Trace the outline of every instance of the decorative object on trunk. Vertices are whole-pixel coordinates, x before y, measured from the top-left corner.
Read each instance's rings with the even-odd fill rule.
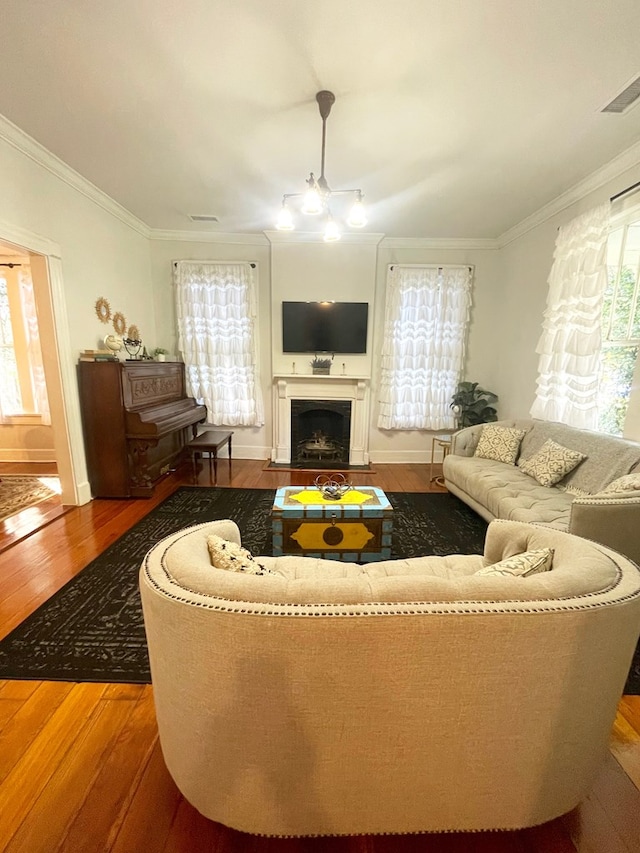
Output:
[[[130,325],[127,333],[127,337],[134,340],[141,339],[142,337],[137,326],[138,325]]]
[[[458,429],[479,424],[497,421],[497,411],[491,404],[497,402],[498,396],[494,393],[481,388],[477,382],[471,382],[463,381],[458,384],[456,391],[452,398],[450,406],[456,418]]]
[[[311,362],[312,369],[312,373],[318,375],[326,375],[330,374],[331,366],[334,357],[332,354],[331,358],[325,357],[320,357],[316,355]]]
[[[343,474],[338,472],[330,474],[321,474],[317,476],[314,482],[316,486],[326,500],[338,500],[348,491],[353,487]]]
[[[161,347],[157,347],[154,351],[154,355],[158,362],[163,362],[166,360],[166,356],[169,352],[167,350]]]

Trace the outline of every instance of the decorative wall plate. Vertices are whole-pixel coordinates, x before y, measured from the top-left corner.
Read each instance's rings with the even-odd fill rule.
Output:
[[[140,332],[136,325],[130,325],[127,334],[127,338],[134,340],[141,340]]]
[[[100,321],[104,323],[108,323],[111,318],[111,309],[108,301],[105,298],[101,297],[96,300],[95,306],[95,310],[96,314]]]
[[[116,312],[113,316],[113,327],[117,334],[121,336],[125,334],[126,328],[126,320],[124,316],[121,312]]]

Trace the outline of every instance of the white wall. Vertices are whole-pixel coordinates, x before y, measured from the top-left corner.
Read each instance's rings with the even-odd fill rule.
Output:
[[[343,373],[351,376],[370,377],[373,359],[372,317],[375,307],[376,243],[326,243],[322,242],[290,243],[278,241],[271,246],[272,290],[272,302],[271,311],[273,373],[288,374],[293,373],[293,362],[297,374],[311,374],[311,355],[282,353],[282,301],[326,301],[363,302],[369,304],[369,324],[366,354],[337,354],[330,372],[337,375]]]
[[[0,177],[2,189],[2,206],[0,210],[0,241],[14,239],[22,231],[56,244],[60,254],[64,297],[54,307],[58,321],[58,345],[64,361],[59,367],[66,380],[64,386],[67,399],[61,402],[71,421],[63,424],[65,434],[81,435],[75,367],[79,349],[93,348],[111,328],[101,324],[94,312],[95,300],[101,296],[107,298],[113,309],[123,312],[129,324],[136,323],[149,338],[156,339],[150,271],[149,239],[72,186],[72,174],[69,182],[60,177],[57,167],[46,168],[13,144],[0,137]],[[64,502],[87,501],[89,494],[83,449],[74,447],[75,461],[71,484],[63,482]],[[52,412],[57,409],[56,401],[52,401]],[[53,423],[54,432],[62,425]]]
[[[577,216],[640,181],[640,163],[544,221],[500,249],[501,284],[495,301],[496,313],[496,328],[500,333],[495,340],[500,353],[498,387],[501,398],[500,415],[508,418],[527,417],[535,396],[538,360],[535,350],[541,331],[548,289],[548,277],[550,273],[558,228]],[[640,437],[640,407],[635,399],[625,424],[625,436]]]

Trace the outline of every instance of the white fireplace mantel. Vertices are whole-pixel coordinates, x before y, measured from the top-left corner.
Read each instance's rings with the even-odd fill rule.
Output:
[[[273,462],[280,464],[291,463],[291,399],[311,400],[351,401],[351,425],[349,463],[353,465],[365,465],[369,463],[368,443],[369,433],[369,378],[360,376],[296,374],[278,374],[273,376],[274,384],[274,445],[271,456]]]

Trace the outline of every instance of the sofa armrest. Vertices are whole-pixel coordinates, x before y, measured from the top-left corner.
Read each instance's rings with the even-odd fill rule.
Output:
[[[613,549],[640,564],[640,496],[627,497],[612,494],[611,496],[600,495],[577,498],[572,502],[568,532],[597,542]]]
[[[474,455],[480,436],[484,424],[477,425],[465,428],[452,435],[452,439],[450,452],[455,455],[465,456],[469,457]]]

